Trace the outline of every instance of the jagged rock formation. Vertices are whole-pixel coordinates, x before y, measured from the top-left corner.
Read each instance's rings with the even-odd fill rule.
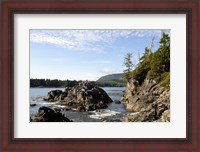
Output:
[[[48,93],[46,97],[44,97],[45,102],[46,101],[52,102],[57,101],[61,98],[60,97],[61,93],[62,95],[62,90],[53,90],[49,92]],[[67,92],[66,91],[66,93],[67,93]],[[65,94],[65,93],[64,92],[64,94]]]
[[[71,88],[66,88],[65,91],[57,90],[50,91],[44,99],[46,101],[53,102],[57,101],[64,105],[66,105],[78,111],[89,111],[98,109],[102,109],[107,107],[107,104],[112,102],[112,100],[103,89],[100,88],[93,85],[93,83],[86,81],[82,82],[81,82],[77,85]]]
[[[37,114],[36,115],[32,117],[30,121],[33,122],[73,122],[67,118],[61,113],[60,112],[58,109],[53,109],[43,106],[44,107],[40,107]]]
[[[145,80],[141,86],[139,84],[137,80],[131,80],[127,85],[126,89],[122,98],[122,100],[125,105],[127,109],[127,110],[135,112],[135,114],[131,114],[124,116],[124,121],[143,122],[161,121],[164,122],[170,121],[170,94],[169,90],[163,87],[162,87],[153,80]]]

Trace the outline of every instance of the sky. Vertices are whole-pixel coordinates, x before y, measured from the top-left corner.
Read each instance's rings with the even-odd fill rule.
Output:
[[[132,61],[135,65],[138,63],[138,59],[144,52],[145,47],[150,47],[152,39],[154,39],[153,42],[152,52],[158,49],[160,37],[162,32],[170,33],[170,30],[30,30],[30,78],[36,78],[67,80],[90,80],[94,81],[105,75],[118,73],[122,73],[125,68],[123,65],[124,58],[127,53],[132,53],[133,56]]]

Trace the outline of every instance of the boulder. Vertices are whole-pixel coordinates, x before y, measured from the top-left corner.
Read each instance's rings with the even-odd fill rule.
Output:
[[[59,104],[65,105],[72,108],[70,109],[73,109],[79,111],[91,111],[93,110],[106,108],[109,103],[113,102],[112,100],[105,91],[101,88],[95,86],[92,82],[87,81],[83,81],[76,85],[74,87],[70,88],[69,87],[65,88],[65,91],[57,90],[50,91],[44,99],[45,101],[52,102],[57,101],[61,103]]]
[[[112,102],[112,100],[103,89],[100,88],[93,85],[94,84],[88,81],[85,81],[81,82],[72,88],[68,92],[67,97],[64,98],[64,103],[65,101],[66,105],[71,106],[78,110],[79,111],[89,111],[99,109],[106,108],[108,104]]]
[[[37,114],[30,119],[32,123],[33,122],[73,122],[67,118],[61,113],[60,114],[60,110],[58,109],[53,109],[43,106],[44,107],[40,107]]]
[[[58,101],[59,99],[60,94],[61,96],[62,90],[53,90],[49,92],[48,92],[47,96],[43,98],[45,101],[54,102],[54,101]]]

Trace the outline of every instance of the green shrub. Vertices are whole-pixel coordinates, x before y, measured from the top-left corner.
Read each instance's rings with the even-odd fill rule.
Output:
[[[152,54],[151,56],[150,54],[150,56],[138,64],[137,68],[131,73],[133,74],[131,74],[133,79],[137,79],[139,82],[140,85],[145,79],[147,74],[151,69],[150,64]]]
[[[161,82],[159,84],[164,87],[166,88],[170,88],[170,72],[166,72],[162,74],[161,78]]]

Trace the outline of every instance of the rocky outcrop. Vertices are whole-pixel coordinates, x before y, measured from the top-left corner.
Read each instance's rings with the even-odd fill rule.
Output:
[[[49,92],[48,93],[46,97],[44,97],[45,102],[46,101],[52,102],[57,101],[58,101],[60,97],[61,93],[62,95],[62,90],[53,90]]]
[[[93,83],[86,81],[82,82],[81,82],[77,85],[71,88],[66,88],[63,92],[60,90],[55,90],[48,92],[47,96],[43,99],[46,101],[53,102],[57,101],[61,103],[62,105],[66,105],[78,111],[89,111],[98,109],[102,109],[107,107],[107,104],[112,102],[112,100],[103,89],[100,88],[93,85]]]
[[[60,114],[60,110],[58,109],[53,109],[43,106],[44,107],[40,107],[37,114],[31,118],[31,122],[73,122],[67,118],[61,113]]]
[[[169,90],[163,87],[162,87],[153,80],[145,80],[141,86],[139,84],[136,80],[131,80],[127,85],[127,87],[122,98],[122,100],[126,107],[129,111],[135,112],[135,114],[129,114],[125,116],[124,117],[124,121],[142,122],[163,121],[170,121],[170,94]]]

